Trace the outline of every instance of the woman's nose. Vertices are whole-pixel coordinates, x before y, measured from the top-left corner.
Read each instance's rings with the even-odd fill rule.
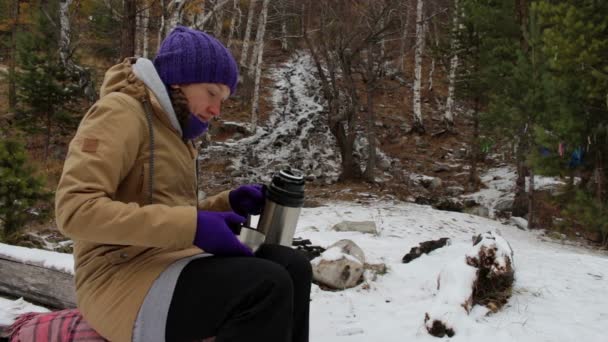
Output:
[[[220,107],[220,105],[210,105],[208,108],[208,112],[213,116],[219,116],[221,112]]]

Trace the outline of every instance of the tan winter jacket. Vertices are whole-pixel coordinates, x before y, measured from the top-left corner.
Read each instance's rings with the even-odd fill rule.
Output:
[[[133,326],[140,306],[149,288],[160,273],[176,260],[202,252],[192,245],[196,228],[197,193],[195,171],[196,152],[191,143],[184,142],[156,97],[133,73],[132,66],[134,59],[128,59],[108,70],[103,83],[100,100],[95,103],[82,120],[75,136],[71,141],[56,195],[56,216],[59,229],[74,241],[75,275],[78,306],[88,323],[104,337],[114,342],[131,341]],[[199,203],[200,209],[221,211],[230,210],[227,191]],[[152,121],[153,137],[153,184],[152,204],[148,204],[150,173],[150,139],[148,119]],[[143,103],[149,100],[152,115],[147,118]]]

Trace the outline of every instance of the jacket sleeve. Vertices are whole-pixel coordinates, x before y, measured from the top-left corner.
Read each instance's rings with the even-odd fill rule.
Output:
[[[73,239],[108,244],[184,248],[192,246],[196,228],[196,206],[171,206],[156,204],[141,207],[136,203],[126,203],[114,200],[116,191],[120,183],[126,176],[136,161],[143,139],[147,139],[147,122],[139,103],[131,97],[116,92],[106,96],[92,107],[83,119],[74,138],[70,144],[63,171],[56,194],[55,208],[58,227],[62,233]]]
[[[215,211],[231,211],[232,209],[229,203],[229,190],[218,193],[218,194],[213,196],[207,197],[199,202],[198,206],[200,210]]]

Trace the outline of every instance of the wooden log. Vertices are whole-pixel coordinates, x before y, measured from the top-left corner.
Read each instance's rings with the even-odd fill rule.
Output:
[[[0,294],[4,294],[13,297],[22,297],[26,300],[33,303],[42,305],[51,309],[60,309],[76,307],[76,301],[74,279],[73,274],[58,270],[43,267],[39,265],[30,264],[20,261],[12,259],[6,256],[0,255]]]

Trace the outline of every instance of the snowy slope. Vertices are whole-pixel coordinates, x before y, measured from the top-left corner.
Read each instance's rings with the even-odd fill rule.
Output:
[[[355,288],[337,292],[326,292],[313,284],[311,308],[311,342],[350,341],[436,341],[423,328],[424,313],[432,305],[436,290],[436,276],[447,263],[464,256],[471,245],[471,238],[474,234],[498,229],[511,245],[515,255],[516,279],[513,296],[502,311],[491,316],[475,317],[484,310],[474,310],[470,317],[462,317],[452,341],[589,341],[606,341],[605,329],[608,325],[608,297],[604,295],[608,285],[608,256],[590,250],[540,240],[541,231],[527,232],[498,222],[466,214],[434,210],[430,207],[398,202],[372,202],[367,204],[333,203],[323,207],[303,209],[296,235],[310,240],[315,244],[327,246],[343,238],[353,239],[363,249],[369,262],[375,263],[384,262],[390,267],[388,273]],[[403,255],[420,242],[447,236],[452,239],[452,244],[406,264],[400,263]],[[378,236],[353,232],[334,232],[329,228],[343,220],[375,220],[379,230]],[[23,303],[1,301],[0,306],[0,321],[14,318],[15,307],[22,311]],[[4,246],[0,246],[0,252],[6,252]]]
[[[310,56],[306,54],[295,54],[291,60],[269,71],[269,75],[275,82],[271,101],[274,108],[264,126],[259,126],[252,136],[237,140],[229,140],[225,142],[212,142],[201,154],[201,160],[220,158],[229,158],[233,164],[227,168],[233,178],[241,182],[253,182],[268,181],[276,170],[291,167],[302,170],[309,180],[319,179],[331,182],[337,179],[340,162],[340,158],[335,149],[335,141],[327,126],[321,99],[318,94],[320,85],[311,72],[313,68]]]
[[[369,283],[370,289],[366,290],[363,286],[341,292],[325,292],[314,286],[312,308],[311,341],[435,341],[435,337],[430,336],[423,327],[424,312],[431,307],[436,290],[436,278],[441,269],[452,260],[463,258],[466,251],[470,249],[472,235],[490,230],[499,230],[511,245],[515,254],[516,279],[513,297],[502,311],[491,316],[463,319],[451,341],[583,341],[606,341],[604,330],[608,323],[608,299],[603,294],[608,284],[608,257],[585,249],[569,247],[537,239],[541,232],[527,232],[490,220],[465,214],[438,211],[426,206],[400,203],[371,203],[362,207],[344,203],[337,203],[327,207],[305,209],[300,224],[299,235],[321,245],[328,245],[342,238],[350,238],[363,248],[370,262],[385,262],[390,268],[388,273]],[[452,239],[452,245],[439,249],[408,264],[401,264],[401,257],[420,242],[447,236]],[[342,220],[365,220],[374,219],[380,230],[378,237],[359,233],[331,232],[328,228]]]

